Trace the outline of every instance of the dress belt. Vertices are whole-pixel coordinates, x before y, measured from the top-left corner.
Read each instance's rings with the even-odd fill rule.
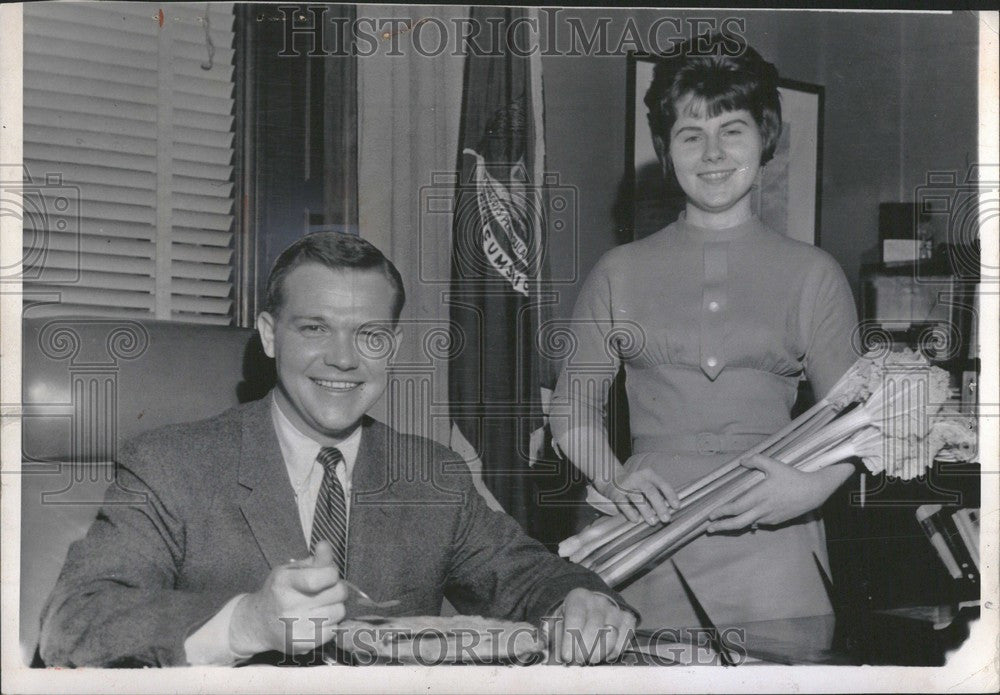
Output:
[[[689,451],[701,454],[740,453],[744,452],[765,439],[771,435],[765,434],[718,434],[705,432],[705,433],[637,437],[633,439],[633,451],[637,452],[656,451]]]

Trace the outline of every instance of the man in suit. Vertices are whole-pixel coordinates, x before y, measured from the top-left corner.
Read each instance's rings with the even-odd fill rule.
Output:
[[[437,615],[444,596],[461,612],[539,623],[547,616],[560,616],[549,636],[557,656],[578,663],[616,657],[634,625],[634,614],[619,607],[618,598],[598,577],[547,552],[506,515],[489,510],[470,480],[468,469],[454,453],[426,439],[398,433],[365,415],[385,390],[392,345],[402,336],[397,322],[406,297],[397,269],[374,246],[352,235],[320,233],[304,237],[282,252],[268,280],[264,306],[257,323],[265,353],[275,359],[279,383],[269,396],[204,421],[167,427],[139,437],[122,447],[117,478],[86,537],[74,544],[43,614],[40,652],[47,665],[123,665],[230,664],[262,653],[287,654],[309,651],[331,639],[344,616],[366,613],[342,575],[378,600],[398,599],[401,603],[384,614]],[[145,504],[133,503],[135,491],[144,494]]]

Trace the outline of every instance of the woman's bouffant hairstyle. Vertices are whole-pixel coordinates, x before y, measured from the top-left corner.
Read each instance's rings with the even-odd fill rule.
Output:
[[[778,72],[773,64],[765,60],[751,47],[743,43],[741,54],[733,56],[725,53],[726,44],[720,34],[682,43],[678,56],[660,57],[655,64],[653,79],[644,99],[649,110],[648,119],[652,134],[661,138],[665,148],[663,155],[668,168],[672,168],[668,154],[671,129],[677,119],[676,105],[689,93],[701,102],[708,118],[712,118],[724,112],[745,109],[752,115],[761,133],[763,144],[761,164],[765,164],[773,157],[781,131],[781,108],[778,90]]]

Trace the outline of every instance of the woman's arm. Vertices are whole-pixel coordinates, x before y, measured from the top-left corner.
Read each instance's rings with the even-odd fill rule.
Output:
[[[595,489],[618,507],[619,511],[634,522],[642,518],[651,524],[669,518],[669,507],[677,504],[676,494],[661,477],[652,471],[644,470],[627,474],[609,445],[605,408],[610,387],[621,363],[615,337],[627,329],[613,320],[610,278],[603,261],[598,263],[581,290],[569,328],[568,339],[563,341],[568,352],[553,396],[550,423],[555,443],[564,455],[591,480]]]
[[[564,455],[588,477],[596,491],[613,503],[631,521],[643,520],[650,524],[669,520],[672,509],[680,505],[675,492],[661,476],[651,469],[641,469],[630,472],[618,461],[609,444],[606,430],[602,427],[580,427],[568,432],[562,441],[556,441]]]
[[[708,528],[708,533],[734,531],[758,525],[776,525],[789,521],[820,507],[853,473],[855,467],[849,463],[838,463],[814,472],[805,473],[771,458],[758,455],[744,461],[743,466],[764,472],[768,477],[736,500],[719,508],[709,518],[713,522]]]
[[[857,326],[857,318],[853,296],[843,272],[833,259],[823,254],[804,280],[800,313],[800,341],[805,347],[803,362],[806,374],[817,398],[823,397],[858,357],[853,348],[852,339]],[[816,472],[804,473],[763,455],[744,461],[743,465],[767,473],[767,479],[733,502],[722,507],[714,514],[710,532],[731,531],[759,524],[772,525],[783,523],[820,507],[855,471],[853,464],[845,462],[832,465]]]

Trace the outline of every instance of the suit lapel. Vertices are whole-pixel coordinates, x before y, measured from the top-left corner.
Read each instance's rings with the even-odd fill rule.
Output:
[[[302,559],[308,556],[309,551],[303,535],[295,497],[272,422],[270,410],[272,399],[268,396],[254,403],[244,412],[238,478],[239,484],[251,491],[239,506],[270,568],[286,563],[291,559]]]
[[[270,398],[265,398],[249,406],[243,417],[238,483],[249,491],[240,508],[269,566],[273,568],[295,558],[306,558],[309,553],[302,531],[295,498],[271,419]],[[407,528],[402,506],[392,503],[393,493],[388,462],[389,438],[394,433],[382,424],[367,417],[363,421],[362,439],[352,474],[352,494],[347,548],[348,577],[374,594],[393,595],[407,587],[386,586],[384,564],[388,559],[380,552],[394,536]]]
[[[399,519],[400,507],[391,503],[390,475],[387,466],[388,437],[391,431],[380,423],[366,417],[363,422],[362,438],[352,474],[352,496],[348,537],[347,564],[349,577],[361,586],[374,587],[384,585],[383,569],[387,558],[381,555],[380,550],[386,547],[389,534],[400,533],[406,528],[403,520]]]

